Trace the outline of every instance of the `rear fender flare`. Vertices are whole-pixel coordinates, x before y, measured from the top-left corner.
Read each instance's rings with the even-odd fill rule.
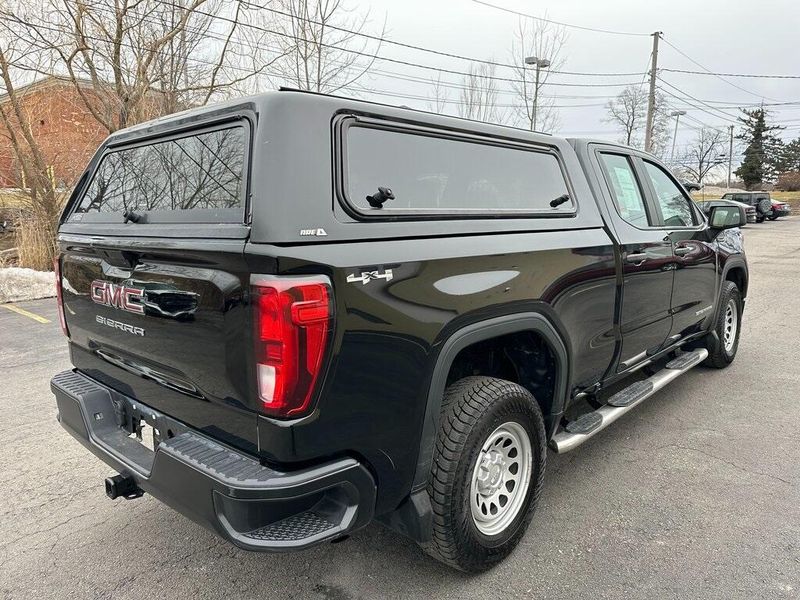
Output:
[[[530,312],[497,317],[473,323],[458,330],[445,340],[438,354],[428,388],[427,401],[416,470],[412,490],[418,491],[427,485],[439,423],[440,411],[448,374],[453,362],[461,350],[475,343],[512,333],[532,331],[542,336],[546,341],[555,355],[557,372],[556,377],[556,385],[551,413],[543,416],[552,423],[546,437],[551,437],[553,433],[553,424],[557,424],[557,418],[563,411],[566,400],[571,372],[570,354],[562,336],[550,320],[542,314]]]

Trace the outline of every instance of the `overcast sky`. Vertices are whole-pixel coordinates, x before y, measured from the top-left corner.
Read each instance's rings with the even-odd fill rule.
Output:
[[[706,68],[718,72],[789,75],[800,75],[800,4],[795,0],[760,0],[756,2],[712,0],[675,0],[669,3],[639,0],[486,0],[492,4],[580,26],[646,34],[658,30],[675,46]],[[467,0],[378,0],[350,3],[357,8],[371,7],[372,27],[378,29],[385,15],[390,39],[472,57],[510,62],[510,42],[519,17]],[[662,79],[684,92],[719,108],[757,102],[799,102],[793,106],[772,109],[774,119],[790,126],[782,135],[787,138],[800,136],[800,79],[788,80],[725,78],[730,84],[716,77],[663,72]],[[642,72],[647,70],[653,37],[612,35],[569,28],[563,70],[583,72]],[[544,93],[560,97],[555,103],[568,106],[560,109],[560,135],[617,139],[619,135],[611,124],[603,121],[607,113],[603,105],[623,87],[550,87]],[[413,96],[430,96],[430,83],[397,78],[397,74],[425,79],[436,77],[433,71],[378,61],[374,68],[382,72],[360,83],[372,90],[410,96],[405,98],[363,95],[389,103],[425,108],[426,101]],[[727,107],[722,114],[694,101],[699,108],[690,107],[687,102],[671,99],[672,106],[689,112],[682,120],[677,139],[678,151],[696,134],[695,128],[703,124],[726,128],[738,111]],[[459,71],[467,70],[469,62],[386,45],[380,50],[383,56]],[[642,82],[642,76],[598,78],[553,74],[549,82],[591,84]],[[659,67],[702,70],[662,41],[659,53]],[[501,103],[511,102],[510,84],[502,82]],[[441,80],[459,86],[459,75],[444,74]],[[513,77],[511,70],[500,68],[496,75]],[[458,101],[458,89],[451,90],[450,101]]]

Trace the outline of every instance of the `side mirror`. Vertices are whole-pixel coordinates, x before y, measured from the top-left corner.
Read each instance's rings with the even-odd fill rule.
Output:
[[[709,225],[711,229],[720,231],[726,229],[741,227],[747,224],[747,220],[746,213],[743,207],[729,205],[731,206],[712,206],[709,212]]]

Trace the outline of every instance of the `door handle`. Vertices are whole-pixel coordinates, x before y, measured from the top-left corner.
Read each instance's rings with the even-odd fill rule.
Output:
[[[692,248],[687,246],[685,246],[675,247],[674,252],[676,256],[683,256],[689,254],[692,250]]]
[[[628,253],[625,258],[626,262],[633,263],[639,265],[643,263],[647,260],[648,256],[646,253]]]

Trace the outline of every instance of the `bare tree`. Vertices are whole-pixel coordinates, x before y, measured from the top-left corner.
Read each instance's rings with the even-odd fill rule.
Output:
[[[663,160],[667,155],[671,138],[670,119],[670,114],[671,108],[668,103],[666,97],[661,93],[657,92],[655,97],[653,127],[650,153]]]
[[[702,127],[698,132],[695,138],[689,145],[680,162],[683,170],[700,184],[712,169],[720,164],[719,157],[725,150],[725,137],[723,131],[706,127]]]
[[[620,129],[622,134],[619,141],[629,146],[638,146],[637,134],[645,127],[647,96],[646,90],[639,86],[628,86],[615,98],[607,103],[606,107],[608,115],[605,120],[612,123]]]
[[[471,63],[466,74],[463,78],[460,94],[460,103],[458,107],[459,116],[466,118],[480,121],[498,123],[502,122],[504,116],[499,109],[497,102],[498,96],[498,89],[494,65],[487,63]]]
[[[643,148],[644,129],[646,125],[646,119],[648,95],[647,90],[642,86],[632,85],[627,87],[612,100],[606,104],[607,116],[604,121],[614,124],[621,131],[620,143],[637,148]],[[668,108],[664,94],[656,94],[655,110],[652,141],[652,153],[657,156],[664,156],[670,137],[669,128]]]
[[[221,0],[47,0],[37,3],[26,0],[11,0],[0,4],[0,93],[6,94],[0,104],[0,129],[9,142],[29,199],[30,222],[21,230],[42,231],[43,245],[36,254],[47,259],[30,266],[41,269],[52,262],[55,227],[64,196],[56,187],[57,178],[67,190],[74,182],[54,174],[52,149],[44,150],[27,114],[29,101],[23,88],[41,76],[55,76],[72,86],[77,103],[107,132],[171,112],[204,103],[265,71],[276,56],[274,50],[259,49],[258,53],[240,50],[240,19],[244,18],[244,0],[227,3]]]
[[[275,61],[269,79],[278,84],[316,92],[331,93],[350,88],[367,74],[375,62],[385,31],[385,23],[379,31],[373,34],[367,32],[370,19],[369,10],[358,14],[341,0],[276,0],[269,8],[266,22],[274,30],[275,38],[272,42],[279,47],[281,58]]]
[[[441,79],[441,73],[438,73],[436,79],[431,79],[432,88],[427,105],[429,111],[441,114],[447,112],[447,105],[449,101],[449,94],[447,89]]]
[[[57,220],[61,205],[61,199],[56,189],[46,156],[33,131],[31,120],[17,91],[16,74],[25,73],[17,68],[24,60],[30,49],[17,39],[0,35],[0,92],[6,96],[0,106],[0,121],[22,174],[23,180],[29,193],[29,203],[30,221],[35,224],[34,229],[43,243],[35,256],[26,256],[25,251],[21,250],[21,260],[23,265],[38,269],[48,269],[52,263],[55,250],[55,235]]]
[[[511,58],[515,67],[517,81],[511,84],[516,97],[514,115],[517,122],[528,128],[546,132],[552,131],[558,127],[559,121],[557,110],[554,106],[554,98],[543,95],[542,90],[547,83],[552,71],[556,71],[562,68],[566,61],[563,50],[568,38],[566,30],[563,26],[553,24],[547,21],[525,19],[521,18],[515,31],[511,47]],[[538,86],[536,79],[536,67],[527,65],[524,60],[529,57],[549,61],[549,66],[539,69]]]
[[[238,66],[242,59],[233,55],[234,37],[237,33],[242,9],[241,2],[225,3],[221,0],[176,0],[169,2],[154,0],[97,0],[90,3],[79,0],[47,0],[40,4],[18,0],[8,3],[0,15],[0,26],[10,35],[26,42],[30,49],[29,62],[19,67],[41,75],[56,74],[70,79],[89,113],[109,132],[157,116],[206,102],[214,95],[237,83],[254,77],[267,66],[246,69]]]

